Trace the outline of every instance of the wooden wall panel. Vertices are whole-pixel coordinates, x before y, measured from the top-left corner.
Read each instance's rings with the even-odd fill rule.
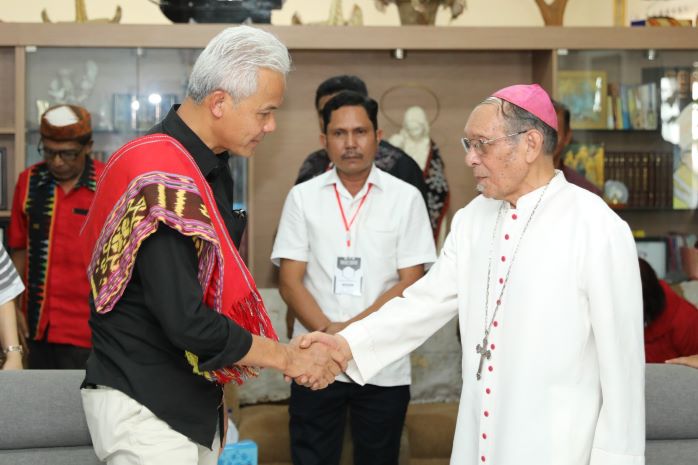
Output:
[[[261,144],[252,161],[254,165],[251,198],[251,220],[254,232],[252,269],[259,287],[276,286],[275,273],[269,259],[277,226],[284,200],[295,179],[300,165],[306,155],[319,147],[317,118],[313,106],[315,89],[319,83],[328,77],[339,74],[357,74],[367,82],[371,96],[378,100],[385,91],[396,85],[407,82],[423,84],[436,93],[440,102],[441,111],[431,130],[431,135],[441,149],[451,190],[451,214],[475,197],[474,183],[470,171],[464,164],[464,153],[459,141],[467,118],[473,107],[497,89],[510,84],[530,82],[532,75],[532,52],[426,52],[409,51],[405,60],[392,59],[388,51],[345,52],[296,51],[292,53],[295,68],[289,77],[286,100],[278,115],[278,129]],[[411,103],[401,101],[398,92],[385,99],[386,107],[401,120],[402,113]],[[381,115],[379,123],[388,137],[399,130]]]
[[[15,82],[14,47],[2,47],[0,51],[0,132],[8,133],[14,129],[15,105],[15,91],[14,86]]]

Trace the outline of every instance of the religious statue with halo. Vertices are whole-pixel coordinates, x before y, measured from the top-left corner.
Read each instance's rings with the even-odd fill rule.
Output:
[[[422,170],[427,188],[427,207],[435,240],[439,248],[445,238],[446,228],[442,227],[449,205],[449,190],[443,161],[436,143],[430,137],[430,125],[424,110],[418,106],[412,106],[405,111],[402,127],[399,132],[391,136],[388,140],[391,144],[401,149],[415,160]]]

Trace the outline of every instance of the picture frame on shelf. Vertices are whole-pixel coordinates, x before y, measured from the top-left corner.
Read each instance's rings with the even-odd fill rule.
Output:
[[[646,237],[644,238],[636,238],[635,240],[638,256],[639,257],[647,261],[652,267],[660,280],[666,278],[667,268],[668,246],[668,240],[664,237]]]
[[[679,137],[680,133],[679,120],[682,111],[692,102],[691,93],[693,82],[698,81],[698,75],[692,67],[670,66],[650,67],[642,69],[642,82],[647,83],[654,83],[657,89],[656,94],[656,104],[658,108],[657,125],[664,140],[673,144],[679,144]],[[695,80],[690,76],[695,73]]]
[[[607,117],[607,72],[600,70],[590,70],[578,71],[560,70],[558,76],[557,95],[559,100],[569,108],[571,116],[570,126],[574,129],[606,129],[608,124]]]
[[[605,177],[604,167],[605,161],[605,146],[601,143],[573,143],[564,148],[562,154],[562,160],[564,165],[574,170],[584,177],[602,191],[604,187]]]

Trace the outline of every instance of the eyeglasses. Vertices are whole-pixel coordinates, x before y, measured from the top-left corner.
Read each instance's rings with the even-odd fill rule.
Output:
[[[461,142],[467,155],[472,148],[477,153],[481,155],[485,154],[485,147],[488,145],[500,140],[522,134],[528,131],[530,129],[526,129],[514,133],[491,139],[481,139],[473,140],[466,138],[461,138]]]
[[[40,142],[37,148],[40,155],[46,160],[53,160],[55,156],[59,156],[64,162],[71,162],[75,161],[83,150],[85,146],[81,146],[79,150],[57,150],[55,151],[44,147],[43,143]]]

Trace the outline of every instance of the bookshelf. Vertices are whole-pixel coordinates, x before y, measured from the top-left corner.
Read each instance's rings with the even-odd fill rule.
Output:
[[[659,210],[671,210],[679,217],[684,210],[686,216],[698,206],[698,166],[693,167],[694,153],[698,148],[698,133],[690,128],[698,126],[698,113],[695,114],[693,102],[698,100],[698,51],[648,48],[643,49],[589,50],[558,50],[559,78],[557,82],[558,94],[572,108],[572,128],[576,120],[583,129],[575,130],[575,142],[592,146],[602,145],[605,149],[605,178],[619,181],[628,189],[628,200],[619,212],[626,218],[625,210],[645,211],[648,218]],[[649,224],[655,234],[660,233],[656,224]],[[589,92],[593,80],[599,85]],[[580,88],[587,88],[586,95]],[[593,111],[591,95],[594,99]]]

